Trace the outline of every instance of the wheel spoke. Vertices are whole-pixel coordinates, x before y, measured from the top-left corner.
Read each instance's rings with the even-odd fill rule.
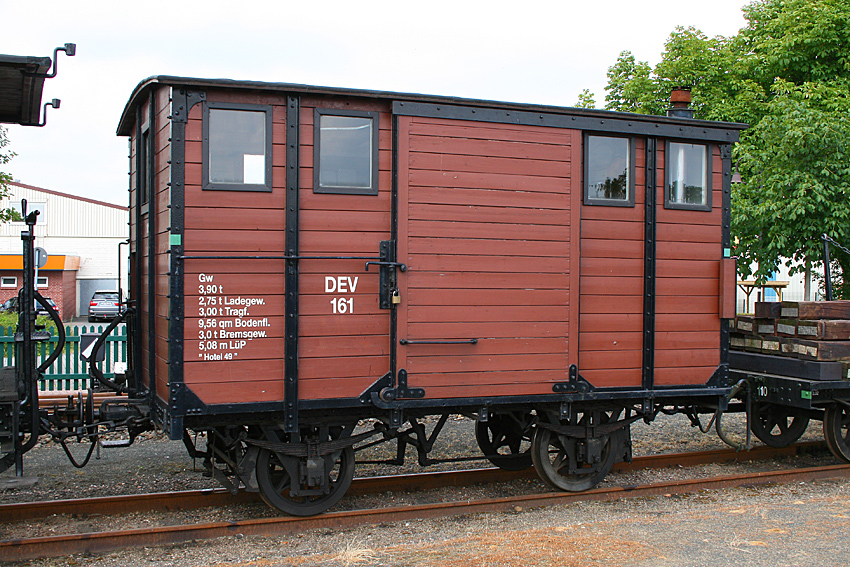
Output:
[[[277,493],[284,494],[284,490],[288,490],[290,485],[290,480],[288,474],[281,474],[279,483],[275,483],[275,489]]]
[[[765,431],[772,432],[777,425],[779,425],[780,420],[774,411],[769,411],[765,419]]]
[[[755,436],[767,445],[778,448],[785,447],[797,441],[805,431],[809,422],[808,418],[792,409],[769,403],[755,403],[752,408],[751,429]]]
[[[566,452],[563,450],[558,450],[556,454],[555,458],[552,462],[552,466],[554,471],[559,472],[562,468],[564,463],[567,458]]]
[[[530,416],[520,413],[510,414],[492,414],[487,422],[477,422],[475,428],[475,434],[478,445],[482,452],[491,463],[505,470],[520,470],[530,467],[532,463],[532,458],[530,452],[530,438],[523,438],[525,424],[529,422]]]

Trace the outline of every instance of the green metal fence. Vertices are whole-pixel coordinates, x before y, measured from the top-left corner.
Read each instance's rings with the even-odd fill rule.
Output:
[[[44,373],[44,378],[39,384],[39,392],[57,392],[73,390],[84,390],[90,387],[90,378],[88,374],[88,363],[80,358],[81,335],[91,333],[101,334],[104,326],[75,325],[65,327],[66,335],[66,344],[61,354]],[[105,377],[113,379],[116,363],[127,365],[127,345],[126,326],[122,324],[115,329],[106,340],[104,347],[105,358],[100,367]],[[2,366],[11,366],[15,365],[14,327],[0,327],[0,344],[2,344]],[[37,365],[41,364],[55,349],[59,338],[54,336],[48,341],[36,345]]]

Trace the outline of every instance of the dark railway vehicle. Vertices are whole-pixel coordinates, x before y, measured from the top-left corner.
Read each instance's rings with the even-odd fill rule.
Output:
[[[598,483],[616,461],[631,458],[629,424],[664,411],[691,414],[724,411],[728,401],[728,319],[734,317],[735,267],[730,254],[730,149],[744,125],[693,120],[681,103],[666,117],[294,85],[164,77],[148,78],[131,94],[117,131],[130,140],[131,298],[138,324],[134,334],[134,364],[140,391],[148,392],[154,421],[205,459],[211,473],[227,486],[257,488],[269,504],[292,514],[317,514],[340,500],[354,475],[355,448],[390,439],[417,448],[423,465],[448,413],[475,417],[478,444],[493,464],[507,468],[535,466],[545,483],[563,490],[584,490]],[[206,431],[207,446],[195,448],[187,431]],[[422,424],[425,416],[441,416],[430,434]]]

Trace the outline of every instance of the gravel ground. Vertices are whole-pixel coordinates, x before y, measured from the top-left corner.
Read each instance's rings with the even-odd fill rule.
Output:
[[[850,561],[850,546],[845,542],[850,514],[850,480],[734,489],[678,497],[630,499],[609,503],[581,503],[547,508],[370,526],[352,530],[318,530],[288,537],[234,537],[87,557],[79,556],[34,561],[31,565],[199,565],[287,566],[292,565],[613,565],[699,565],[740,563],[751,565],[843,565]],[[39,476],[39,483],[30,489],[7,490],[0,495],[2,503],[87,496],[216,487],[216,482],[202,476],[180,443],[149,435],[130,448],[106,449],[84,469],[73,469],[57,444],[43,443],[25,456],[25,473]],[[650,425],[638,423],[633,426],[634,456],[726,447],[713,432],[703,435],[682,416],[662,416]],[[544,485],[535,479],[502,485],[438,490],[414,494],[389,494],[345,498],[335,509],[473,498],[545,491]],[[788,460],[610,474],[606,486],[788,467],[837,463],[833,456],[805,456]],[[179,514],[135,514],[118,519],[125,528],[193,521],[223,521],[274,516],[274,511],[260,504],[222,509],[208,509]],[[81,518],[54,517],[33,523],[0,526],[1,539],[74,531],[85,532],[116,528],[116,518],[104,516]],[[471,421],[459,418],[450,420],[435,449],[434,458],[477,453]],[[360,466],[357,476],[421,471],[411,449],[404,467]],[[820,423],[812,423],[804,439],[821,439]],[[741,435],[744,427],[740,419],[730,418],[728,429]],[[12,476],[7,470],[0,479]]]

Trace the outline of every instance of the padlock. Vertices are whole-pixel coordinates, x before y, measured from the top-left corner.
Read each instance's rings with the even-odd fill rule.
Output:
[[[391,296],[391,303],[394,304],[400,304],[401,300],[398,289],[394,289]]]

